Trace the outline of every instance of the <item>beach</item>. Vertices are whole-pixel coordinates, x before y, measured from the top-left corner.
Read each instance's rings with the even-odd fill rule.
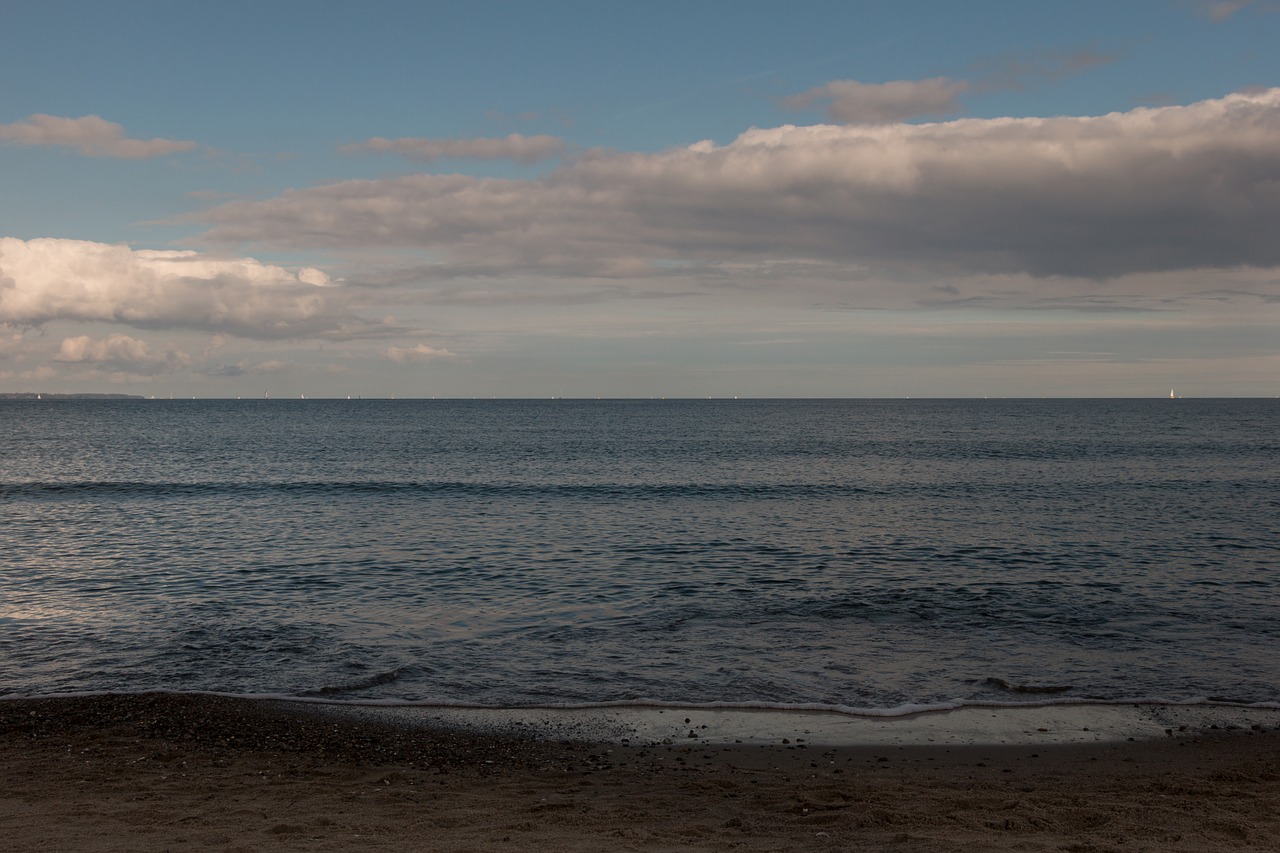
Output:
[[[1055,739],[1049,725],[1027,730],[1027,709],[980,709],[993,736],[938,739],[937,714],[871,724],[898,728],[896,737],[860,742],[856,733],[795,735],[765,743],[739,721],[727,720],[749,737],[716,735],[704,712],[673,709],[580,710],[556,723],[527,711],[498,723],[475,712],[342,707],[188,694],[122,694],[0,701],[0,826],[7,849],[112,851],[217,850],[735,850],[1272,850],[1280,848],[1280,733],[1276,709],[1126,707],[1122,715],[1148,734],[1128,735],[1108,707],[1052,709],[1057,724],[1077,728],[1095,712],[1101,728]],[[660,714],[680,736],[655,739],[629,723]],[[794,731],[816,731],[801,715]]]

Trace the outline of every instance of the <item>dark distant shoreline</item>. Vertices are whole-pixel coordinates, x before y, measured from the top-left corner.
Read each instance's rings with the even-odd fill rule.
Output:
[[[14,392],[0,392],[0,400],[57,400],[80,399],[131,400],[141,400],[146,399],[139,395],[104,393],[58,393]]]

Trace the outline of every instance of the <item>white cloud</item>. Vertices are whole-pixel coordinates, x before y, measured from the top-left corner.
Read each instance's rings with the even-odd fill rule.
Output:
[[[280,373],[292,369],[295,365],[286,361],[275,359],[263,361],[254,361],[246,359],[235,363],[225,364],[206,371],[207,375],[233,378],[242,376]]]
[[[172,349],[156,353],[148,342],[122,334],[116,333],[100,339],[94,339],[84,335],[64,339],[54,360],[59,362],[91,365],[109,370],[136,375],[153,375],[173,369],[188,366],[191,360],[185,353]]]
[[[913,81],[902,80],[876,84],[863,83],[855,80],[837,80],[784,99],[783,104],[787,109],[806,109],[818,102],[829,102],[826,115],[833,121],[862,124],[888,124],[921,117],[950,115],[960,111],[956,98],[969,89],[968,82],[944,78]]]
[[[435,275],[600,277],[688,276],[725,262],[781,267],[803,261],[832,279],[907,278],[1012,274],[1103,279],[1132,273],[1280,265],[1280,192],[1280,88],[1178,106],[1140,109],[1094,117],[967,119],[923,125],[793,126],[749,130],[727,145],[701,144],[655,154],[590,151],[539,180],[507,180],[425,174],[378,180],[358,180],[287,192],[271,200],[225,203],[205,213],[213,240],[347,248],[382,246],[426,248],[438,259]]]
[[[516,132],[502,138],[476,138],[456,139],[410,138],[386,139],[377,136],[365,142],[341,147],[343,154],[370,151],[380,153],[395,153],[413,160],[432,162],[439,159],[466,159],[493,160],[508,159],[527,164],[554,158],[562,154],[566,147],[564,140],[548,135],[524,136]]]
[[[0,237],[0,324],[36,326],[59,320],[110,322],[141,328],[186,328],[262,339],[317,336],[350,336],[378,331],[374,325],[359,319],[347,309],[345,296],[320,269],[304,268],[296,273],[249,258],[224,258],[187,251],[134,250],[124,245],[51,238],[28,240]]]
[[[68,118],[36,113],[21,122],[0,125],[0,140],[29,146],[60,146],[72,148],[86,156],[128,159],[147,159],[192,150],[198,143],[157,138],[145,140],[127,138],[123,126],[90,114],[79,118]]]
[[[391,361],[397,363],[422,362],[437,360],[456,360],[457,356],[445,348],[436,348],[420,343],[415,346],[407,348],[397,347],[390,347],[385,350],[385,356]]]

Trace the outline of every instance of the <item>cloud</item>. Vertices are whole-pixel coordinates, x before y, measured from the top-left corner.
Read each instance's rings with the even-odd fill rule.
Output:
[[[60,146],[72,148],[85,156],[127,159],[148,159],[191,150],[198,146],[196,142],[159,138],[144,140],[127,138],[123,126],[91,114],[75,119],[42,114],[35,114],[20,122],[0,125],[0,140],[29,146]]]
[[[220,258],[191,251],[134,250],[127,246],[56,238],[25,240],[0,237],[0,325],[37,326],[60,320],[109,322],[140,328],[192,329],[262,339],[320,336],[340,337],[376,333],[376,327],[348,311],[345,294],[320,270],[307,268],[294,272],[249,258]]]
[[[54,360],[66,363],[86,364],[113,371],[137,375],[155,375],[176,368],[185,367],[190,364],[190,358],[183,353],[172,349],[156,353],[147,342],[119,333],[95,340],[86,335],[64,339]]]
[[[41,382],[55,377],[58,373],[52,366],[45,364],[29,370],[21,371],[0,371],[0,380],[17,380],[27,382]]]
[[[362,143],[343,146],[339,149],[342,153],[356,153],[367,151],[382,153],[396,153],[413,160],[431,162],[440,159],[512,160],[528,164],[557,157],[564,152],[566,145],[562,139],[547,135],[524,136],[516,132],[502,138],[437,139],[427,138],[409,138],[387,139],[376,137]]]
[[[827,115],[831,121],[862,124],[888,124],[921,117],[953,114],[960,111],[956,98],[970,88],[968,82],[944,78],[935,78],[917,81],[893,81],[874,85],[853,80],[837,80],[784,99],[783,106],[788,109],[799,110],[807,109],[817,102],[828,102]]]
[[[455,360],[459,357],[445,348],[435,348],[421,343],[409,348],[390,347],[385,350],[385,356],[391,361],[397,363],[422,362],[438,360]]]
[[[708,265],[809,263],[835,277],[1006,274],[1107,278],[1129,273],[1279,264],[1280,88],[1179,106],[1140,109],[1094,117],[967,119],[925,125],[817,126],[749,130],[725,146],[706,142],[657,154],[591,151],[539,179],[518,180],[423,174],[378,180],[357,180],[291,191],[269,200],[229,202],[204,212],[211,239],[299,247],[410,247],[431,250],[441,276],[468,274],[489,276],[634,277],[691,274]]]
[[[490,109],[485,111],[485,117],[492,121],[500,123],[511,123],[515,122],[526,123],[530,123],[535,122],[541,119],[541,114],[535,111],[524,111],[516,113],[509,113],[502,111]]]
[[[283,372],[290,369],[294,366],[289,362],[274,359],[260,362],[245,360],[231,364],[224,364],[206,371],[206,375],[221,377],[234,378],[251,375],[259,375]]]
[[[1113,63],[1117,57],[1115,53],[1093,50],[1080,50],[1071,52],[1053,51],[1007,54],[986,60],[974,66],[974,70],[981,79],[974,87],[983,90],[999,90],[1024,89],[1030,82],[1051,83],[1072,76],[1092,68]]]
[[[16,359],[20,360],[26,355],[27,347],[23,333],[19,331],[4,335],[0,335],[0,360]]]
[[[942,117],[962,112],[957,98],[972,90],[1003,90],[1024,88],[1032,81],[1044,83],[1053,82],[1079,73],[1090,68],[1115,62],[1116,54],[1093,50],[1078,50],[1008,54],[983,61],[972,67],[978,77],[977,82],[942,77],[922,80],[902,80],[883,83],[866,83],[854,80],[836,80],[783,99],[782,104],[786,109],[805,110],[817,104],[825,104],[827,118],[834,122],[854,124],[889,124],[927,117]]]
[[[1245,8],[1254,4],[1255,0],[1221,0],[1221,2],[1213,2],[1201,3],[1203,14],[1216,23],[1226,21]]]

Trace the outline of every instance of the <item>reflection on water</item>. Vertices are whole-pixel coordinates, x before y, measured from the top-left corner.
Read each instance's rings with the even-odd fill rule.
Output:
[[[999,695],[995,683],[1072,685],[1072,696],[1280,699],[1280,663],[1276,663],[1280,476],[1275,401],[691,401],[679,402],[101,401],[0,404],[0,692],[154,687],[444,699],[496,703],[658,698],[670,700],[820,702],[865,706]]]

